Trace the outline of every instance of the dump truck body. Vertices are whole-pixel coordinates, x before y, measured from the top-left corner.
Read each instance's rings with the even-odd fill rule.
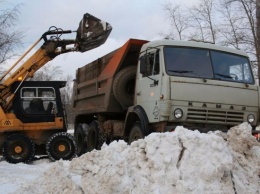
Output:
[[[114,139],[122,138],[130,143],[134,140],[145,136],[152,132],[162,132],[174,130],[177,125],[181,125],[204,132],[211,130],[220,130],[225,131],[230,127],[243,122],[249,122],[254,127],[259,123],[259,89],[254,80],[248,56],[243,52],[210,44],[186,41],[176,41],[166,40],[147,42],[149,41],[131,39],[120,48],[77,70],[74,91],[73,105],[76,112],[75,125],[75,135],[77,143],[81,140],[80,147],[90,150],[96,148],[101,145],[98,137],[108,142]],[[81,134],[85,138],[78,138]]]
[[[120,113],[120,114],[125,112],[125,110],[120,104],[113,94],[113,83],[115,75],[122,69],[129,66],[135,66],[137,69],[137,66],[140,50],[143,44],[148,41],[130,39],[123,47],[122,47],[78,69],[76,73],[76,78],[74,83],[73,102],[73,107],[75,108],[76,114],[87,114],[100,113],[107,114]]]

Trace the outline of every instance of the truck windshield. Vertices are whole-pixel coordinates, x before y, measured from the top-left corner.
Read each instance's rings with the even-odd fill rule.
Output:
[[[243,83],[254,84],[250,63],[246,57],[229,53],[198,48],[174,47],[168,46],[164,48],[164,54],[166,66],[166,70],[168,75],[203,78],[209,79],[213,79]]]

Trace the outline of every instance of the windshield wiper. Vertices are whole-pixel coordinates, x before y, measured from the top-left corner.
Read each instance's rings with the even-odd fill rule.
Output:
[[[192,73],[192,74],[196,76],[194,77],[201,78],[205,83],[207,80],[207,79],[202,77],[199,75],[195,73],[193,72],[195,71],[181,70],[167,70],[174,73],[180,73],[182,75],[188,73]]]
[[[232,78],[232,77],[228,75],[216,73],[214,74],[222,77],[225,78],[233,79]]]
[[[167,70],[171,72],[183,74],[184,73],[193,73],[193,71],[181,70]]]

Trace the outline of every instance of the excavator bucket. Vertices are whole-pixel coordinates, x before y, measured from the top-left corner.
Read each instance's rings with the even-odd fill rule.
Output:
[[[87,13],[86,13],[81,21],[77,30],[77,34],[76,41],[78,45],[78,51],[83,52],[93,49],[103,44],[107,39],[112,29],[112,27],[109,23],[102,21],[99,19]]]

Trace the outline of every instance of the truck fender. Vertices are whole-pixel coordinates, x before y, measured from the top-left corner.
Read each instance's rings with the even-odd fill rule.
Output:
[[[137,105],[138,106],[133,106],[128,108],[128,112],[127,112],[125,124],[124,129],[125,129],[124,134],[125,140],[127,141],[131,130],[134,124],[134,123],[138,122],[140,123],[143,134],[146,136],[150,134],[149,123],[147,116],[145,112],[141,106]]]

